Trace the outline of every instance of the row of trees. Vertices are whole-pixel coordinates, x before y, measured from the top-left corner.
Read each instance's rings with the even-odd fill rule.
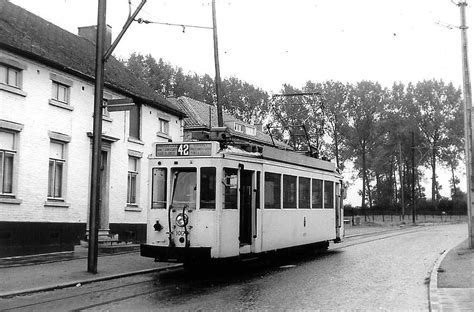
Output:
[[[280,94],[293,96],[271,96],[261,89],[232,76],[222,81],[224,109],[244,121],[251,123],[266,123],[275,137],[285,141],[296,150],[311,150],[320,156],[334,159],[338,167],[343,168],[349,160],[353,162],[362,181],[361,207],[404,205],[412,200],[425,197],[421,181],[427,168],[431,174],[431,198],[434,203],[438,203],[440,186],[437,174],[439,166],[443,165],[451,169],[451,193],[453,197],[460,196],[458,185],[459,181],[455,174],[463,153],[463,108],[460,89],[439,80],[427,80],[409,84],[396,83],[390,88],[384,88],[378,82],[364,81],[352,84],[335,81],[316,82],[308,81],[301,89],[287,84],[282,86]],[[165,96],[185,96],[211,104],[215,103],[214,82],[210,75],[185,74],[182,69],[154,57],[134,53],[124,62],[131,71],[157,92]]]

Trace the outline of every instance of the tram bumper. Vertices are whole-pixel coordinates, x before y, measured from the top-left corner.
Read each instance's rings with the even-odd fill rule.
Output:
[[[140,255],[144,257],[148,257],[153,258],[158,261],[169,262],[188,262],[193,260],[210,259],[211,251],[211,247],[176,247],[160,246],[145,244],[140,244]]]

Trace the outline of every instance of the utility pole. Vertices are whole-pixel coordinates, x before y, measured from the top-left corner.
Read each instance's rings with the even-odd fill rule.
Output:
[[[217,103],[216,103],[218,122],[218,127],[223,127],[222,99],[222,96],[220,72],[218,46],[217,26],[216,19],[216,9],[215,0],[212,0],[212,8],[213,30],[214,49],[215,69],[215,79],[216,99]]]
[[[96,40],[95,84],[94,101],[93,132],[92,160],[91,179],[90,206],[88,245],[88,272],[97,274],[98,250],[98,234],[100,221],[99,214],[101,204],[100,193],[101,179],[100,164],[101,150],[102,142],[101,138],[102,130],[102,110],[103,96],[104,74],[104,46],[106,30],[106,0],[98,0],[98,7],[97,31]]]
[[[457,3],[460,8],[461,27],[459,27],[461,31],[463,78],[464,108],[464,127],[465,145],[466,177],[467,185],[466,190],[467,204],[469,248],[474,248],[474,236],[473,221],[474,207],[472,201],[472,143],[472,122],[471,118],[472,102],[470,78],[469,71],[468,58],[467,30],[465,8],[467,4],[466,0],[464,0]]]
[[[399,175],[400,183],[401,189],[400,187],[401,195],[400,193],[401,198],[402,214],[401,216],[403,221],[404,221],[405,215],[405,211],[404,192],[404,181],[403,177],[402,158],[401,140],[400,138],[398,143],[399,153]]]
[[[91,182],[89,223],[88,248],[88,272],[97,274],[98,250],[98,236],[100,224],[101,194],[101,168],[102,134],[102,118],[103,98],[104,76],[104,67],[106,62],[130,25],[146,2],[146,0],[142,0],[140,4],[132,15],[129,16],[119,35],[104,54],[105,47],[106,23],[106,0],[98,0],[98,16],[96,40],[95,82],[94,101],[93,128],[92,163],[91,168]],[[118,110],[117,106],[114,111],[129,109],[129,106]],[[129,99],[125,99],[125,103],[134,102]]]
[[[412,186],[412,213],[412,221],[414,225],[416,222],[416,208],[415,189],[415,135],[414,131],[411,132],[412,136],[412,142],[411,146],[412,152]]]

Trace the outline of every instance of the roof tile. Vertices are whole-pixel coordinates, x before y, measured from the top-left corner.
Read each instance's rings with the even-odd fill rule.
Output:
[[[48,62],[50,66],[79,75],[93,81],[95,76],[95,46],[92,42],[69,32],[6,0],[0,0],[0,48],[8,49],[41,62]],[[122,63],[112,57],[105,63],[105,85],[110,88],[123,93],[173,114],[180,116],[184,116],[183,112],[134,76]]]

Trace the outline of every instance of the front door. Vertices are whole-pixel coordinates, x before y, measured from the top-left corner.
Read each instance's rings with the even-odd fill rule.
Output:
[[[253,210],[255,209],[253,201],[253,176],[254,172],[246,170],[241,170],[240,175],[240,225],[239,234],[240,246],[248,245],[252,245],[253,214]]]

